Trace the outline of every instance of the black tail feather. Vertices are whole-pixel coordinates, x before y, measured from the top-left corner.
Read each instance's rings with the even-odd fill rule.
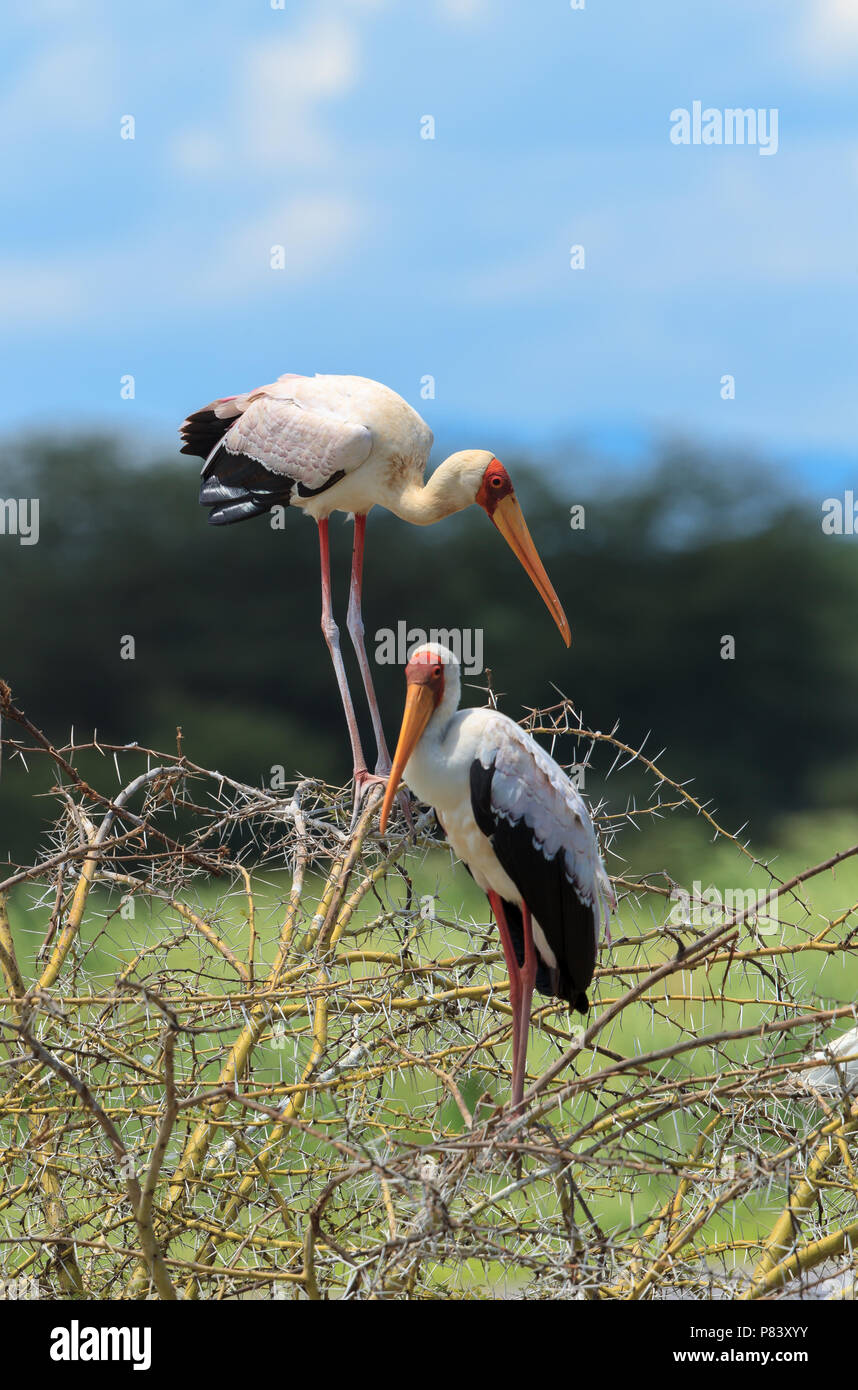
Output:
[[[549,990],[544,991],[538,980],[536,988],[567,1000],[573,1009],[586,1013],[589,1006],[586,991],[593,977],[597,954],[596,910],[593,905],[582,901],[574,884],[568,879],[563,851],[548,859],[535,841],[533,831],[522,818],[511,823],[493,810],[491,797],[495,763],[485,768],[477,758],[472,766],[470,776],[472,808],[479,828],[489,837],[499,861],[527,904],[532,916],[539,924],[558,965],[549,972],[551,979]]]
[[[180,434],[183,444],[180,453],[207,458],[228,429],[235,423],[235,415],[225,419],[217,416],[212,406],[208,406],[188,416],[180,428]]]
[[[204,469],[199,498],[201,505],[210,507],[209,522],[214,525],[232,524],[268,512],[276,505],[289,506],[294,481],[282,474],[275,473],[247,455],[233,453],[222,447],[217,449]]]

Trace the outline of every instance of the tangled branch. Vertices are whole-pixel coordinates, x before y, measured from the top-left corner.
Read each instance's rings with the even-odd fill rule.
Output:
[[[823,1095],[812,1049],[854,1023],[854,944],[858,907],[830,889],[833,871],[858,855],[857,843],[793,874],[779,875],[643,751],[582,724],[567,700],[525,721],[563,763],[602,777],[606,798],[594,813],[621,902],[610,946],[603,946],[587,1025],[572,1020],[561,1000],[538,1000],[524,1114],[508,1115],[511,1015],[503,959],[486,905],[440,841],[429,813],[378,836],[376,789],[351,832],[349,793],[306,779],[279,791],[249,786],[177,754],[99,743],[54,746],[0,686],[6,767],[43,758],[54,769],[57,811],[51,838],[31,864],[9,865],[0,886],[0,1215],[0,1282],[29,1280],[43,1297],[144,1298],[767,1298],[832,1295],[850,1287],[858,1198],[853,1157],[858,1108],[847,1065]],[[648,851],[671,863],[669,825],[693,815],[754,887],[739,903],[714,904],[669,869],[634,863],[642,826]],[[118,774],[119,790],[107,795],[94,771],[98,757]]]

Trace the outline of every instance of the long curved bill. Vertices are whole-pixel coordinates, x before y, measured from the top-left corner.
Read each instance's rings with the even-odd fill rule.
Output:
[[[571,631],[563,608],[540,559],[519,504],[514,494],[510,493],[498,502],[492,514],[492,520],[523,566],[546,604],[568,648],[571,643]]]
[[[408,685],[402,723],[382,806],[379,824],[380,833],[385,832],[390,810],[405,767],[415,747],[422,735],[434,711],[435,706],[433,693],[426,685],[415,683]]]

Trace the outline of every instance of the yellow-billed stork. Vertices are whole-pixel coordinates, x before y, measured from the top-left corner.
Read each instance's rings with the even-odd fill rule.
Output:
[[[509,975],[513,1025],[513,1106],[522,1101],[531,1001],[534,985],[540,993],[565,999],[573,1009],[586,1013],[602,924],[606,927],[616,898],[601,857],[594,826],[580,793],[555,761],[511,719],[491,707],[459,710],[460,668],[454,654],[441,644],[427,643],[414,650],[407,665],[405,712],[381,811],[380,830],[384,833],[400,777],[418,798],[432,807],[449,842],[488,897],[500,934]]]
[[[388,774],[390,763],[364,643],[361,598],[366,514],[376,504],[417,525],[431,524],[476,502],[483,508],[522,563],[550,611],[568,647],[571,637],[568,622],[535,548],[506,470],[489,450],[467,450],[451,455],[423,482],[433,437],[424,420],[396,392],[370,379],[355,376],[286,374],[273,383],[244,394],[217,400],[190,415],[181,425],[182,453],[204,457],[200,498],[213,525],[226,525],[265,513],[277,505],[301,508],[318,523],[322,589],[322,628],[332,659],[349,730],[358,798],[367,784]],[[331,604],[328,519],[334,510],[354,515],[354,539],[347,625],[356,653],[369,705],[377,747],[376,776],[370,776],[363,754]]]

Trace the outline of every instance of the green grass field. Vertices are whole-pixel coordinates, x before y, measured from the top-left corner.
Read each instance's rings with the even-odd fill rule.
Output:
[[[505,1025],[504,992],[486,993],[488,980],[503,981],[506,972],[486,901],[467,873],[440,847],[409,854],[368,893],[346,927],[330,969],[333,1015],[342,1000],[366,999],[366,1009],[335,1019],[318,1073],[361,1037],[369,1050],[365,1068],[310,1096],[302,1114],[317,1132],[277,1151],[270,1175],[289,1204],[326,1146],[318,1134],[337,1136],[365,1123],[364,1143],[426,1145],[428,1119],[448,1137],[464,1134],[464,1120],[436,1076],[416,1067],[393,1069],[371,1083],[367,1069],[400,1042],[415,1054],[446,1057],[466,1106],[505,1101],[510,1053],[508,1035],[480,1045],[479,1038]],[[835,921],[827,936],[841,942],[853,928],[858,893],[858,862],[854,858],[778,900],[777,917],[757,941],[784,954],[672,975],[661,992],[631,1004],[606,1028],[559,1081],[591,1075],[605,1065],[606,1054],[634,1057],[686,1040],[756,1026],[768,1019],[850,1004],[858,997],[858,964],[854,950],[794,950]],[[89,1039],[121,972],[158,980],[160,991],[179,1003],[193,993],[196,1018],[225,1028],[238,983],[229,962],[207,948],[174,908],[135,896],[132,917],[120,892],[96,887],[90,894],[71,979],[63,985],[82,1039]],[[583,1090],[545,1115],[553,1134],[587,1133],[579,1175],[598,1226],[628,1246],[674,1189],[678,1172],[711,1114],[704,1101],[674,1108],[628,1135],[606,1117],[613,1106],[646,1104],[647,1080],[626,1071],[602,1086]],[[675,815],[619,837],[626,859],[611,858],[610,870],[627,882],[714,886],[721,892],[770,888],[769,876],[726,840],[715,843],[700,818]],[[590,1023],[639,976],[676,953],[677,938],[661,930],[676,905],[662,893],[625,891],[591,993]],[[93,1071],[107,1092],[126,1095],[128,1141],[148,1150],[158,1098],[157,1027],[138,1010],[130,1013],[123,1050],[114,1041]],[[290,987],[282,1021],[273,1016],[253,1051],[252,1095],[272,1102],[303,1074],[312,1047],[312,1011],[298,981]],[[652,1084],[688,1087],[691,1080],[800,1055],[813,1030],[699,1046],[649,1068]],[[728,1244],[731,1265],[742,1269],[782,1206],[785,1188],[780,1177],[764,1188],[756,1184],[705,1223],[696,1239],[701,1250]],[[755,856],[782,880],[848,846],[852,827],[846,817],[784,819],[772,846],[754,847]],[[820,1119],[812,1100],[759,1095],[731,1127],[727,1152],[744,1152],[750,1140],[763,1152],[777,1153],[787,1132],[809,1133]],[[250,930],[245,885],[196,878],[181,900],[213,928],[240,961],[247,958]],[[437,1261],[430,1283],[437,1296],[527,1288],[528,1269],[460,1256]],[[286,872],[268,867],[253,874],[255,979],[262,980],[272,962],[291,882]],[[536,997],[540,1015],[530,1033],[529,1074],[535,1078],[570,1044],[575,1023],[562,1006]],[[35,978],[37,950],[50,914],[27,888],[14,893],[10,914],[22,975]],[[502,1210],[526,1230],[558,1217],[561,1195],[536,1183],[505,1201]],[[215,1085],[231,1035],[214,1032],[195,1046],[194,1087]],[[484,990],[460,1009],[438,1003],[444,992]],[[504,1189],[509,1173],[501,1169],[481,1180],[486,1194]],[[42,1035],[58,1047],[66,1026],[48,1018]],[[311,876],[304,890],[308,905],[316,903],[324,880]],[[70,1207],[86,1225],[91,1219],[84,1196],[74,1195]],[[294,954],[296,976],[313,966],[298,944]],[[195,1237],[186,1234],[173,1247],[192,1257]],[[245,1210],[235,1229],[252,1235],[253,1215]],[[218,1126],[221,1141],[240,1124],[234,1116]],[[23,1157],[12,1168],[13,1184],[27,1176]],[[737,949],[753,946],[752,929],[745,925]],[[707,1160],[717,1167],[725,1150],[715,1147]],[[186,1139],[190,1121],[175,1136]]]

